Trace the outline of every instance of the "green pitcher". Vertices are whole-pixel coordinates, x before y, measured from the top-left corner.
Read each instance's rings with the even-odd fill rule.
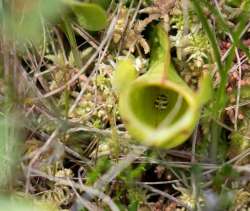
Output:
[[[167,149],[172,148],[181,144],[190,137],[200,116],[201,107],[209,98],[211,94],[211,81],[207,75],[203,79],[199,91],[195,92],[189,88],[187,84],[180,78],[171,62],[170,53],[169,41],[166,33],[162,27],[159,25],[154,28],[152,35],[151,56],[148,70],[144,75],[137,77],[137,72],[131,60],[129,59],[119,61],[113,79],[113,86],[119,97],[119,108],[120,114],[127,129],[131,136],[137,140],[147,145],[163,147]]]

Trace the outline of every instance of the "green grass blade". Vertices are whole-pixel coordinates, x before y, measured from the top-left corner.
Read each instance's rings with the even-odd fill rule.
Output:
[[[191,0],[191,1],[193,4],[195,10],[204,28],[205,32],[206,32],[212,47],[214,56],[215,58],[216,64],[217,64],[220,75],[222,75],[223,71],[224,70],[223,65],[221,61],[221,56],[219,46],[217,41],[216,36],[209,23],[206,16],[205,16],[200,4],[200,1],[196,0]]]
[[[229,33],[231,36],[233,43],[233,44],[235,47],[239,47],[242,51],[244,51],[246,55],[250,58],[250,53],[248,48],[241,42],[240,38],[240,34],[231,30],[229,26],[225,20],[222,16],[218,8],[211,4],[211,2],[207,1],[206,0],[206,4],[211,12],[213,13],[216,18],[216,19],[221,27],[222,30]],[[242,27],[246,25],[246,15],[244,15],[242,14],[240,18],[239,26],[240,31],[242,31]]]

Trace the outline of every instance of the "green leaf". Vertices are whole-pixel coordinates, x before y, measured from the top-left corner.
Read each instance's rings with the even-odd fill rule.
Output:
[[[68,18],[64,18],[66,19],[63,19],[63,23],[62,27],[67,37],[71,47],[73,56],[75,61],[77,65],[77,67],[81,67],[82,65],[80,55],[80,53],[77,47],[77,44],[75,35],[73,29],[71,25],[68,21]]]
[[[139,207],[139,202],[137,201],[133,201],[129,204],[128,209],[128,211],[137,211]]]
[[[231,6],[238,7],[239,7],[242,1],[240,0],[227,0],[226,3],[227,4]]]
[[[80,25],[88,30],[93,31],[98,31],[103,29],[107,24],[107,17],[106,13],[101,6],[98,5],[93,3],[83,3],[72,1],[63,1],[69,5],[75,14]]]
[[[115,92],[119,94],[122,90],[126,89],[127,85],[131,82],[136,79],[137,75],[137,71],[135,68],[131,59],[125,59],[127,60],[122,60],[118,61],[118,63],[112,79],[112,86]]]
[[[86,176],[86,184],[90,185],[94,184],[95,181],[102,175],[104,171],[110,167],[110,159],[109,161],[107,157],[104,157],[100,158],[97,162],[95,166],[96,167],[91,170],[89,170]]]
[[[229,188],[225,187],[227,186],[222,186],[221,193],[220,191],[219,199],[218,210],[231,210],[230,207],[232,207],[234,203],[235,199],[233,191]]]
[[[211,99],[213,94],[212,83],[211,78],[209,74],[204,74],[204,75],[200,81],[200,84],[198,92],[198,100],[202,105],[206,103]]]
[[[91,0],[91,3],[94,3],[99,5],[103,8],[106,9],[110,6],[111,2],[111,0]]]
[[[227,164],[225,164],[217,171],[215,176],[213,180],[213,185],[217,190],[221,190],[222,187],[226,180],[227,181],[233,180],[235,179],[240,176],[239,175],[238,172],[235,171],[231,165]]]

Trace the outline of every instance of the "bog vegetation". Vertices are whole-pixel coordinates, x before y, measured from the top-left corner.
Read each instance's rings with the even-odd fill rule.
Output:
[[[172,211],[176,210],[221,211],[227,210],[234,211],[250,210],[250,0],[83,0],[0,0],[0,19],[1,23],[0,46],[0,105],[0,210],[21,211],[60,211],[106,210],[119,211]]]

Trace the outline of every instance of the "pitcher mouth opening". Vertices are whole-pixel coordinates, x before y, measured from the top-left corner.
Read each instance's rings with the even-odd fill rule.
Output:
[[[145,85],[141,84],[142,85],[137,86],[130,90],[129,97],[129,102],[132,111],[138,120],[142,122],[149,127],[153,129],[157,128],[161,126],[166,126],[171,125],[177,122],[187,110],[189,106],[187,101],[184,96],[180,95],[180,93],[166,86],[158,84]]]

